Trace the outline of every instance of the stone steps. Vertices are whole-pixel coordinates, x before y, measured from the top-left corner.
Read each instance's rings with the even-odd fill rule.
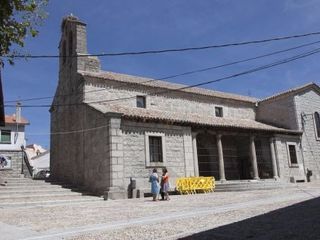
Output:
[[[293,187],[293,184],[286,183],[280,182],[282,181],[268,180],[249,180],[245,181],[232,181],[220,182],[216,182],[216,186],[215,191],[218,192],[240,191],[263,190],[274,189],[278,189],[290,187]]]
[[[42,194],[49,193],[55,193],[66,192],[70,192],[70,191],[74,192],[74,190],[71,190],[67,188],[63,188],[61,187],[59,188],[54,188],[46,189],[40,188],[32,189],[32,193]],[[6,195],[21,194],[26,194],[30,193],[30,189],[13,188],[2,188],[0,192],[0,196]]]
[[[64,184],[55,182],[53,183],[47,182],[43,180],[34,180],[26,178],[10,178],[3,178],[7,182],[5,186],[0,186],[0,208],[7,207],[21,207],[39,205],[68,204],[74,204],[83,202],[98,201],[102,201],[102,198],[94,196],[90,196],[84,192],[78,191],[78,189],[74,189],[69,185]]]
[[[90,196],[80,196],[82,197],[74,198],[57,198],[57,197],[53,199],[44,199],[36,200],[36,199],[25,201],[27,200],[21,201],[19,201],[16,199],[9,201],[2,201],[0,205],[0,209],[3,208],[24,207],[42,206],[55,205],[68,205],[79,204],[84,203],[99,202],[103,201],[103,199],[98,197]]]
[[[34,186],[44,187],[51,186],[59,185],[62,186],[70,186],[72,185],[62,184],[64,183],[56,184],[57,183],[54,184],[42,182],[34,182],[36,183],[28,182],[24,182],[26,183],[20,182],[16,183],[8,182],[7,181],[6,186],[15,187],[21,187]]]
[[[82,195],[81,193],[71,192],[61,192],[43,193],[30,193],[30,192],[25,194],[15,193],[11,193],[4,195],[0,195],[0,202],[2,202],[4,200],[12,200],[13,198],[18,199],[23,199],[27,200],[34,199],[51,199],[52,197],[67,198],[71,198],[76,196],[80,196]]]
[[[3,191],[10,190],[17,191],[21,189],[24,190],[32,191],[36,191],[42,189],[52,190],[61,189],[69,189],[77,190],[71,187],[73,186],[69,185],[51,185],[45,186],[47,185],[29,185],[21,186],[11,185],[7,185],[5,186],[0,186],[2,187],[0,189],[5,190]],[[1,190],[0,191],[1,193]]]

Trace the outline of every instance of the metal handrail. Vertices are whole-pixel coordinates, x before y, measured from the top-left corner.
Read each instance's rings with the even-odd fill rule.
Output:
[[[22,151],[24,163],[25,163],[28,169],[28,171],[31,177],[32,177],[33,173],[33,168],[30,164],[28,157],[24,149]]]

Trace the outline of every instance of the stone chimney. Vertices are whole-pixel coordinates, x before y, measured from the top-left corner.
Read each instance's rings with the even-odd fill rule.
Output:
[[[16,107],[16,114],[15,112],[16,118],[16,122],[19,123],[21,122],[21,103],[19,102],[17,102]]]

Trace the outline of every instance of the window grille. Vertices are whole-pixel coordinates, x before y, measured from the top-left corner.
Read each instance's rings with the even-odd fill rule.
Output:
[[[291,164],[296,164],[298,163],[297,158],[296,150],[295,145],[288,145],[289,150],[290,160]]]
[[[162,149],[162,138],[158,136],[149,136],[149,144],[150,158],[150,162],[163,162]]]

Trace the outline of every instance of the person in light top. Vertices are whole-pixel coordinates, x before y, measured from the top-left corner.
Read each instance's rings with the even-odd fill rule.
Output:
[[[149,178],[149,182],[151,183],[151,190],[153,197],[153,201],[157,201],[159,192],[160,190],[159,177],[157,173],[157,169],[153,169],[152,173]]]

